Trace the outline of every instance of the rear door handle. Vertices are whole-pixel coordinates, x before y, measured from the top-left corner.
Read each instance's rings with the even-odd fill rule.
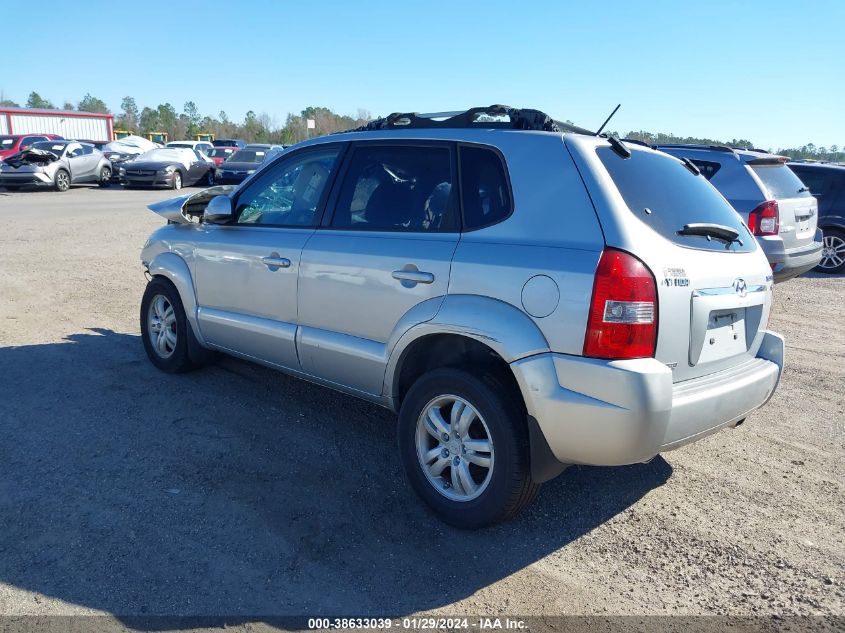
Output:
[[[430,284],[434,282],[435,278],[433,274],[428,272],[409,270],[397,270],[392,272],[392,277],[397,280],[415,283]]]
[[[291,265],[291,261],[286,258],[280,257],[276,255],[271,256],[263,257],[261,261],[269,268],[273,270],[280,268],[289,268]]]

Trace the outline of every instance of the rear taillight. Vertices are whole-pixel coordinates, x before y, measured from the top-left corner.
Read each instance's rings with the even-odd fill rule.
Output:
[[[657,332],[657,299],[655,278],[651,272],[640,260],[625,252],[613,249],[606,249],[601,256],[596,272],[583,353],[589,357],[608,359],[624,359],[650,357],[654,355]]]
[[[779,234],[779,213],[777,201],[770,200],[762,203],[749,213],[748,227],[753,234],[758,236],[775,235]]]

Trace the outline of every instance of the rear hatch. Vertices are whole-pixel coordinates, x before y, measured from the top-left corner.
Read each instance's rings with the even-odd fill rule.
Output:
[[[692,379],[753,361],[760,346],[771,306],[771,270],[760,248],[739,215],[713,186],[691,164],[665,154],[630,144],[626,146],[631,156],[625,157],[603,141],[576,140],[580,151],[572,153],[591,194],[604,231],[607,246],[626,251],[640,259],[654,274],[657,290],[657,337],[654,357],[672,368],[674,382]]]
[[[779,235],[787,251],[808,246],[814,241],[818,218],[817,201],[795,173],[786,166],[784,157],[753,159],[747,163],[748,167],[756,177],[770,200],[774,200],[778,203]]]

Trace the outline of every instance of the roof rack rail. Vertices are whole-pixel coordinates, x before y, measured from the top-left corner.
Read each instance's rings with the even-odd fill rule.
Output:
[[[494,128],[558,132],[570,132],[591,135],[595,133],[574,125],[557,121],[540,110],[515,108],[502,105],[493,105],[484,107],[474,107],[462,112],[446,112],[423,114],[414,112],[406,113],[394,113],[387,116],[378,118],[348,132],[391,130],[413,129],[460,128]]]
[[[697,144],[671,143],[657,143],[652,147],[659,148],[663,147],[668,148],[682,148],[705,149],[734,153],[736,151],[730,147],[719,145]]]
[[[653,145],[644,141],[637,139],[624,138],[619,140],[623,141],[623,142],[636,144],[647,147],[653,149]]]
[[[734,150],[747,151],[758,153],[764,153],[769,154],[773,152],[771,152],[767,150],[759,148],[751,148],[737,147],[733,147]]]

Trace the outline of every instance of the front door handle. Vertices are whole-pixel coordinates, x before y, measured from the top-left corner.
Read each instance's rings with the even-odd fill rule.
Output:
[[[272,270],[276,270],[279,268],[288,268],[291,266],[291,262],[289,259],[281,257],[274,253],[273,255],[261,258],[262,263]]]
[[[392,277],[397,280],[415,283],[430,284],[434,282],[435,278],[432,273],[414,270],[397,270],[392,272]]]

